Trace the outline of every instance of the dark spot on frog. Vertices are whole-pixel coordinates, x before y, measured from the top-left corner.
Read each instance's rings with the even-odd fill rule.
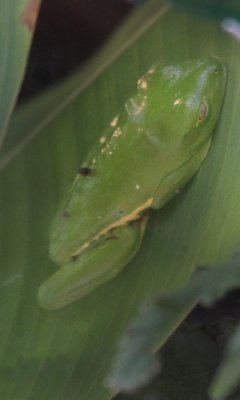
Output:
[[[115,233],[115,229],[111,229],[109,233],[110,233],[110,236],[109,236],[105,239],[109,240],[113,239],[117,239],[117,237]]]
[[[140,221],[146,217],[149,216],[151,209],[151,207],[147,208],[139,212],[139,218],[134,221],[139,221],[140,219]]]
[[[116,212],[117,217],[118,216],[122,216],[124,213],[124,211],[122,210],[120,210]]]
[[[75,262],[77,260],[78,256],[79,255],[74,255],[70,257],[70,262]]]
[[[36,22],[38,15],[40,4],[40,0],[27,0],[26,4],[20,16],[20,19],[23,25],[24,25],[28,28],[29,32],[33,32]]]
[[[117,220],[122,217],[124,216],[124,211],[122,210],[117,210],[119,211],[115,211],[113,214],[113,218],[116,220]]]
[[[83,176],[89,176],[91,173],[91,169],[86,167],[82,167],[78,169],[78,173]]]
[[[70,213],[66,210],[64,210],[62,214],[62,217],[65,218],[69,218],[70,217]]]
[[[138,216],[140,217],[136,219],[129,222],[130,225],[132,226],[136,226],[136,227],[141,224],[144,219],[148,218],[149,214],[149,210],[151,209],[146,209],[142,211],[141,215]]]
[[[180,194],[182,190],[183,189],[179,187],[179,189],[178,187],[175,191],[176,194]]]

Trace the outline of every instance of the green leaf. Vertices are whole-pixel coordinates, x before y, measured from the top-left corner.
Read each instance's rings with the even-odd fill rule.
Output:
[[[165,293],[182,286],[190,277],[193,264],[214,265],[225,259],[239,247],[240,227],[240,177],[238,173],[240,160],[239,131],[240,84],[239,79],[240,53],[238,43],[224,33],[217,23],[184,15],[171,9],[165,1],[151,0],[137,10],[100,54],[78,74],[65,83],[19,110],[13,118],[2,154],[2,169],[0,179],[0,234],[1,238],[0,303],[1,324],[5,328],[0,331],[0,395],[5,400],[13,399],[102,400],[108,399],[112,396],[103,384],[104,377],[108,375],[116,342],[142,302],[158,293]],[[217,54],[227,65],[229,76],[223,109],[209,155],[197,175],[187,188],[161,211],[152,213],[142,248],[137,256],[116,279],[101,287],[85,298],[59,311],[45,312],[38,307],[36,295],[39,285],[57,268],[48,256],[48,230],[54,214],[60,200],[75,176],[75,172],[95,139],[101,135],[111,119],[119,110],[126,99],[133,93],[137,80],[156,59],[170,63]]]
[[[160,368],[157,359],[156,350],[160,348],[190,309],[197,303],[209,306],[221,298],[227,292],[240,286],[240,253],[238,253],[228,262],[213,268],[196,274],[196,277],[185,286],[179,290],[172,293],[164,294],[148,305],[137,319],[130,325],[127,335],[120,341],[117,355],[113,365],[112,372],[109,378],[109,386],[116,391],[134,391],[147,382],[158,373]],[[228,370],[228,375],[225,381],[228,385],[228,389],[232,389],[234,383],[237,383],[240,373],[236,363],[240,364],[239,349],[236,353],[236,347],[239,348],[239,332],[232,344],[231,353],[235,353],[234,360],[234,365],[231,365],[232,369]]]
[[[215,340],[206,331],[198,329],[200,324],[194,323],[184,322],[172,336],[168,340],[160,352],[161,360],[161,368],[159,374],[140,390],[135,391],[130,394],[122,394],[117,395],[116,400],[158,400],[162,399],[173,400],[209,400],[207,393],[208,387],[212,376],[219,362],[221,350]]]
[[[16,101],[16,99],[23,77],[27,60],[28,53],[36,21],[41,0],[2,0],[0,4],[0,52],[1,56],[0,65],[0,96],[1,100],[0,115],[0,148],[2,143],[10,116]]]
[[[240,379],[240,326],[239,324],[234,333],[229,341],[224,354],[223,360],[219,368],[211,385],[209,392],[212,399],[217,400],[222,400],[226,398],[226,396],[236,389],[236,387],[239,387]]]
[[[194,2],[191,0],[171,0],[169,1],[179,7],[192,12],[199,15],[201,14],[210,17],[222,19],[223,18],[233,18],[240,19],[240,6],[238,0],[222,0],[218,1],[214,0],[195,0]]]

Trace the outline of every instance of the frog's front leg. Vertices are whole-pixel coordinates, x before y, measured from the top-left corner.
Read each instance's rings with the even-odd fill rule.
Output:
[[[60,308],[84,296],[92,291],[97,287],[115,277],[132,258],[136,253],[140,247],[148,218],[146,214],[145,216],[113,230],[107,238],[84,250],[76,259],[74,256],[72,262],[62,267],[53,275],[40,286],[38,293],[39,304],[44,308],[49,310]]]
[[[207,145],[198,153],[187,161],[186,161],[176,169],[172,171],[167,175],[162,180],[157,188],[153,197],[152,208],[154,209],[158,209],[164,206],[167,202],[169,200],[185,185],[198,170],[202,162],[206,156],[211,142],[211,138],[210,137],[208,147]]]

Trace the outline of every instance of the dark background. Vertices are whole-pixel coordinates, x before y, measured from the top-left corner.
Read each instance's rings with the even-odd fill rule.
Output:
[[[101,46],[134,7],[134,1],[126,0],[42,0],[42,3],[30,54],[27,70],[20,95],[20,100],[27,98],[58,81],[73,71],[89,58],[93,54],[95,50]]]

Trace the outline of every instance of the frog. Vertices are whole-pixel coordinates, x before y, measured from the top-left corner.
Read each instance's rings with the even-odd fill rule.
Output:
[[[212,141],[213,134],[221,112],[225,92],[227,72],[224,63],[216,55],[202,58],[172,63],[154,62],[145,74],[138,79],[135,93],[127,99],[118,115],[112,119],[105,131],[101,134],[79,169],[73,183],[62,201],[54,219],[50,231],[50,257],[60,268],[39,286],[38,299],[40,306],[47,310],[58,309],[79,299],[116,277],[132,259],[140,248],[151,212],[161,208],[196,174],[207,155]]]

